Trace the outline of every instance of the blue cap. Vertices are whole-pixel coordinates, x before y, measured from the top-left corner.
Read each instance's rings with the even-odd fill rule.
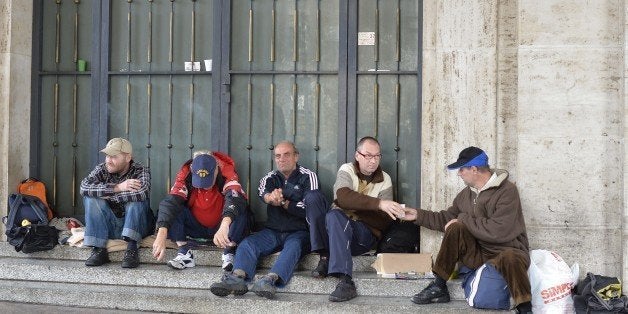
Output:
[[[192,177],[192,186],[198,188],[210,188],[214,183],[214,173],[216,166],[216,161],[214,157],[205,153],[194,158],[191,165]]]
[[[462,167],[481,166],[488,166],[488,157],[484,151],[479,148],[471,146],[466,148],[460,152],[459,156],[457,161],[447,166],[448,170],[454,170]]]

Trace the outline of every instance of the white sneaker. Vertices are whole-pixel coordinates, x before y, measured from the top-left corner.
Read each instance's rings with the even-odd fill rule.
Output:
[[[232,253],[228,253],[226,254],[222,254],[222,269],[226,271],[231,271],[233,268],[234,258],[234,254]]]
[[[176,269],[181,269],[190,268],[195,266],[194,258],[191,250],[188,250],[186,254],[181,253],[179,252],[176,257],[168,262],[168,264],[171,268]]]

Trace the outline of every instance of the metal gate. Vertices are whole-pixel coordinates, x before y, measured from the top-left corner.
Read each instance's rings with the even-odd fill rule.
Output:
[[[418,201],[420,158],[420,99],[421,3],[411,0],[123,0],[109,1],[83,0],[47,0],[35,5],[35,28],[41,39],[35,43],[34,92],[31,172],[48,184],[54,206],[62,216],[82,215],[82,200],[78,194],[79,182],[102,157],[99,151],[110,137],[128,137],[133,144],[135,159],[151,167],[152,179],[151,203],[154,210],[167,192],[178,167],[197,149],[207,148],[229,152],[235,158],[244,186],[254,196],[259,178],[273,167],[272,151],[274,143],[286,139],[294,141],[300,149],[300,163],[318,172],[325,194],[330,197],[336,170],[341,163],[352,159],[356,140],[365,135],[377,136],[382,143],[382,166],[393,176],[399,201],[413,204]],[[256,197],[250,197],[259,221],[265,220],[265,212]],[[87,69],[79,69],[80,60],[87,60]],[[212,60],[212,69],[208,72],[204,60]]]

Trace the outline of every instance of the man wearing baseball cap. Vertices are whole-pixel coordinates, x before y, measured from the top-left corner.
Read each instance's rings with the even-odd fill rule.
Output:
[[[438,212],[421,209],[406,211],[406,218],[416,219],[417,224],[433,230],[445,231],[439,252],[432,269],[436,279],[424,289],[412,297],[412,303],[423,304],[449,302],[450,297],[446,283],[458,262],[471,269],[476,269],[487,262],[493,265],[503,276],[519,313],[531,313],[531,289],[527,271],[530,262],[528,239],[518,191],[516,186],[508,180],[508,172],[500,169],[490,169],[487,155],[482,149],[471,146],[461,151],[457,161],[447,166],[448,170],[457,170],[458,175],[467,186],[457,195],[449,208]]]
[[[161,260],[165,257],[166,237],[176,242],[178,249],[178,255],[167,263],[170,267],[181,270],[195,266],[194,256],[192,251],[193,243],[188,242],[189,237],[194,238],[213,239],[214,244],[223,249],[222,261],[224,270],[231,270],[236,246],[249,231],[249,211],[247,207],[247,197],[238,180],[234,162],[231,157],[223,153],[204,150],[195,152],[193,158],[184,163],[178,173],[169,194],[160,202],[156,226],[157,230],[156,240],[153,244],[153,255],[157,260]]]
[[[107,247],[108,240],[121,238],[127,242],[127,248],[122,263],[122,268],[134,268],[139,266],[140,261],[138,249],[138,241],[151,233],[154,216],[149,206],[150,184],[150,170],[133,159],[131,142],[123,138],[112,138],[101,152],[105,154],[105,162],[98,165],[81,183],[80,192],[84,199],[85,215],[85,230],[84,245],[93,247],[91,255],[85,262],[86,266],[99,266],[109,262]]]

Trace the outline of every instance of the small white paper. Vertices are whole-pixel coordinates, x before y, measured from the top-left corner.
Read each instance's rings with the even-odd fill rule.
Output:
[[[358,32],[358,45],[361,46],[371,46],[375,45],[375,32]]]
[[[199,62],[193,62],[193,71],[200,71],[201,67],[201,63]]]
[[[193,69],[193,63],[191,62],[184,62],[184,70],[187,71],[192,71]]]
[[[204,59],[205,67],[206,71],[212,71],[212,59],[206,59],[205,61]]]

